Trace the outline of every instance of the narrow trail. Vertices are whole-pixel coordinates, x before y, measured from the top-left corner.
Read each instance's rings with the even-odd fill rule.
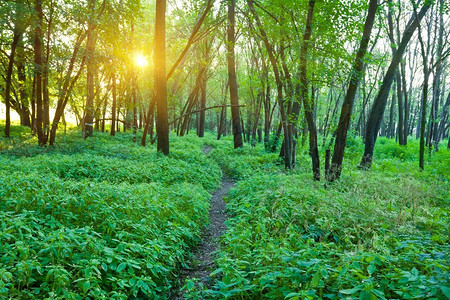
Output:
[[[225,221],[227,220],[226,207],[223,197],[227,195],[229,190],[236,185],[228,175],[224,174],[223,175],[221,186],[212,195],[209,213],[210,225],[208,229],[204,231],[201,243],[194,254],[194,258],[190,263],[190,269],[183,269],[181,276],[182,286],[186,280],[196,278],[205,286],[209,286],[209,275],[214,269],[214,256],[218,248],[218,238],[225,233],[226,229]],[[210,146],[205,146],[202,150],[206,156],[213,148]],[[175,299],[185,299],[184,295],[180,293]]]

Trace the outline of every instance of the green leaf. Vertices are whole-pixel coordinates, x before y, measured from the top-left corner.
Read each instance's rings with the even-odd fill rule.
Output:
[[[361,292],[359,299],[362,300],[377,300],[377,297],[368,290],[365,290]]]
[[[212,272],[211,271],[210,277],[211,277],[217,274],[222,272],[224,270],[221,268],[219,268],[217,269]]]
[[[119,272],[123,271],[126,267],[127,265],[128,264],[124,262],[124,263],[119,264],[119,266],[118,266],[116,271]]]
[[[348,289],[342,290],[339,292],[343,294],[350,295],[356,293],[361,290],[362,290],[364,286],[362,285],[360,285],[351,289]]]
[[[449,300],[450,298],[450,288],[445,286],[440,286],[440,288],[444,294]]]
[[[298,300],[300,295],[301,294],[297,293],[293,292],[294,293],[290,293],[284,297],[286,298],[284,299],[297,300]]]
[[[375,272],[376,268],[377,267],[373,264],[372,264],[368,266],[367,270],[370,275],[371,275]]]
[[[320,279],[320,273],[318,270],[314,275],[312,279],[312,285],[313,287],[317,287]]]
[[[82,287],[84,293],[85,293],[89,290],[90,286],[90,282],[89,280],[85,282]]]

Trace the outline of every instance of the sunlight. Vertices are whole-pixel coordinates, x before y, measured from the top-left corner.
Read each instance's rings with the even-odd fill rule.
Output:
[[[135,54],[135,56],[134,60],[137,66],[142,67],[144,67],[148,65],[148,62],[144,55],[143,55],[139,53],[137,54]]]

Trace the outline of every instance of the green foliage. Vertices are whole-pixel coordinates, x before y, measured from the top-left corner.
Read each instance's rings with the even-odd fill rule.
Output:
[[[199,240],[203,227],[208,224],[208,211],[210,194],[206,191],[216,187],[221,175],[220,169],[213,161],[206,158],[200,151],[201,142],[191,139],[177,140],[171,155],[167,157],[157,154],[153,147],[142,148],[129,142],[131,136],[119,134],[116,138],[98,134],[94,139],[82,140],[77,134],[68,134],[57,148],[39,148],[27,139],[14,145],[0,156],[0,279],[0,297],[29,298],[56,298],[79,299],[87,298],[126,299],[131,297],[146,298],[167,298],[177,282],[177,272]],[[9,141],[1,140],[4,145]]]
[[[374,166],[370,172],[357,170],[352,157],[362,149],[361,139],[350,137],[346,151],[348,157],[341,180],[330,185],[311,181],[309,159],[299,148],[298,165],[292,174],[284,174],[277,165],[277,156],[264,156],[264,148],[227,150],[217,142],[212,155],[223,167],[235,169],[234,177],[243,178],[229,194],[227,205],[229,219],[227,232],[222,238],[222,247],[216,260],[218,267],[212,274],[215,283],[213,287],[202,292],[204,298],[259,299],[358,299],[425,298],[444,299],[448,293],[448,286],[450,282],[448,258],[449,228],[448,168],[445,164],[450,157],[448,150],[444,149],[431,157],[425,172],[418,171],[416,156],[416,141],[412,141],[408,147],[397,147],[394,141],[384,140],[375,153]]]
[[[222,143],[211,143],[217,146],[211,152],[211,157],[215,159],[225,172],[235,179],[240,179],[252,176],[258,173],[275,173],[280,172],[280,169],[278,159],[278,153],[268,153],[264,150],[264,146],[261,144],[256,145],[256,147],[249,148],[234,149],[231,155],[229,146],[226,146]]]

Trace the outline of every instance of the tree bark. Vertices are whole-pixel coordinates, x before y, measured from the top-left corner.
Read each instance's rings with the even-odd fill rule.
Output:
[[[268,40],[267,35],[265,31],[262,26],[261,22],[254,8],[252,0],[247,0],[249,8],[255,19],[261,35],[271,63],[275,78],[277,89],[277,101],[279,105],[280,115],[281,119],[280,124],[284,132],[285,138],[289,140],[290,136],[287,124],[287,118],[284,105],[283,92],[283,84],[281,80],[276,58],[275,59],[273,48],[270,44]],[[284,151],[285,156],[284,160],[286,169],[292,170],[292,167],[290,143],[288,143]]]
[[[79,69],[76,75],[72,79],[72,74],[74,67],[77,55],[80,49],[82,42],[86,37],[86,33],[82,33],[84,34],[80,34],[75,45],[66,75],[64,81],[63,86],[58,96],[58,100],[57,105],[50,132],[49,144],[52,145],[54,144],[56,137],[56,133],[60,120],[64,113],[64,110],[69,100],[71,92],[81,73],[85,62],[86,56],[82,58]]]
[[[95,39],[94,32],[95,26],[93,18],[88,19],[88,27],[86,47],[87,65],[87,95],[85,108],[84,127],[83,133],[85,138],[92,137],[93,135],[94,101],[94,74],[95,70],[93,57],[95,49]],[[95,10],[95,0],[88,0],[88,9],[90,12],[91,16],[94,16]]]
[[[11,46],[11,52],[10,52],[8,65],[6,77],[5,98],[5,108],[6,118],[5,129],[4,134],[5,132],[5,137],[10,137],[10,126],[11,122],[10,119],[11,97],[12,74],[13,70],[15,53],[16,52],[16,48],[20,39],[21,33],[15,27],[14,31],[13,40]]]
[[[238,93],[238,89],[236,77],[235,54],[234,48],[235,46],[235,8],[236,0],[228,0],[228,18],[227,41],[227,53],[228,75],[228,79],[230,91],[230,97],[232,120],[233,131],[234,141],[234,148],[238,148],[243,147],[242,134],[241,120],[239,106]]]
[[[165,155],[169,155],[169,129],[168,122],[167,99],[166,69],[165,38],[165,24],[166,0],[156,0],[155,34],[154,62],[155,68],[154,74],[155,80],[155,96],[157,111],[157,122],[156,126],[157,132],[157,151],[161,151]]]
[[[364,59],[369,43],[375,17],[378,5],[376,0],[370,0],[368,11],[360,44],[350,75],[349,86],[341,109],[341,113],[339,119],[338,127],[336,131],[336,137],[333,155],[328,179],[332,181],[339,178],[341,173],[345,147],[348,130],[355,97],[359,83],[364,74],[362,73],[364,66]]]
[[[36,87],[35,91],[36,101],[36,129],[38,137],[38,142],[40,146],[45,145],[47,141],[42,128],[43,122],[42,80],[42,72],[43,68],[42,61],[42,25],[43,21],[42,0],[35,0],[35,9],[37,17],[37,23],[35,28],[34,37],[34,55],[35,71]]]
[[[199,113],[199,121],[197,133],[198,137],[204,137],[205,127],[205,112],[204,108],[206,107],[206,76],[203,76],[203,77],[200,89],[200,109],[202,109]]]
[[[320,181],[320,162],[318,150],[317,132],[314,115],[315,105],[315,100],[313,95],[310,100],[308,96],[307,63],[307,55],[309,43],[312,31],[312,21],[314,10],[315,0],[309,0],[307,19],[300,56],[300,95],[303,102],[305,117],[309,130],[309,141],[310,145],[309,149],[312,162],[313,180]]]
[[[406,49],[408,43],[417,27],[432,3],[426,0],[417,16],[413,16],[412,21],[408,22],[409,25],[406,28],[403,34],[401,41],[385,75],[381,86],[377,96],[375,99],[367,122],[365,138],[365,149],[361,160],[360,167],[367,169],[371,167],[374,148],[386,106],[389,93],[396,71]]]
[[[112,79],[112,99],[111,118],[111,123],[110,134],[111,136],[115,136],[116,128],[115,129],[116,119],[116,103],[117,99],[116,88],[116,77],[114,72],[113,70]]]

